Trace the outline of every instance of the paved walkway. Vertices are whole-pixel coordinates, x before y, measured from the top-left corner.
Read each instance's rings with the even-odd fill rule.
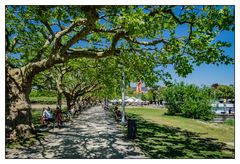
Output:
[[[83,112],[79,117],[74,119],[71,125],[68,125],[64,128],[59,129],[57,128],[50,130],[49,135],[44,138],[44,140],[39,141],[34,145],[29,147],[25,147],[20,149],[6,149],[6,158],[46,158],[77,159],[96,158],[107,159],[111,158],[115,159],[130,158],[146,158],[143,152],[137,147],[133,141],[128,140],[119,127],[116,122],[111,116],[111,114],[109,111],[105,111],[100,107],[93,107]]]

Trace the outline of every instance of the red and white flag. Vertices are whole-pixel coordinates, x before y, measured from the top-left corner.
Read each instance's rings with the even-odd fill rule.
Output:
[[[141,93],[142,83],[140,80],[137,84],[136,91],[136,93]]]

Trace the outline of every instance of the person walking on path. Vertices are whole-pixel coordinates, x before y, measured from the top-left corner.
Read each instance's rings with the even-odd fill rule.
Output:
[[[57,106],[55,112],[55,119],[57,123],[58,127],[62,126],[63,120],[62,114],[62,110]]]

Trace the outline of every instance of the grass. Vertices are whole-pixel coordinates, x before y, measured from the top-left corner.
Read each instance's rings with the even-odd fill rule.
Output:
[[[225,124],[231,126],[235,126],[235,119],[231,118],[229,118],[225,120],[224,123]]]
[[[126,109],[128,117],[133,117],[137,118],[137,122],[138,136],[136,141],[143,150],[152,158],[234,158],[234,151],[233,147],[226,144],[228,142],[234,142],[234,127],[222,124],[209,123],[202,121],[185,118],[177,116],[169,116],[164,114],[167,110],[137,108]]]
[[[30,97],[31,104],[32,103],[47,104],[56,104],[57,100],[57,97]]]
[[[42,115],[42,110],[38,109],[32,109],[32,122],[34,125],[39,124],[40,124],[40,119]]]

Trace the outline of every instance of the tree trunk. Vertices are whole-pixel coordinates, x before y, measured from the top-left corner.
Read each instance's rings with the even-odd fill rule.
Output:
[[[64,94],[67,102],[67,110],[71,110],[74,106],[75,108],[76,99],[75,101],[74,97],[69,94],[65,94],[67,93]]]
[[[62,105],[62,93],[57,91],[57,104],[61,109]]]
[[[32,78],[28,78],[25,72],[25,69],[12,69],[6,68],[6,108],[5,106],[6,113],[5,117],[6,123],[6,139],[17,140],[15,139],[27,138],[32,134],[33,126],[31,120],[32,120],[31,109],[30,103],[29,96],[31,89]]]

